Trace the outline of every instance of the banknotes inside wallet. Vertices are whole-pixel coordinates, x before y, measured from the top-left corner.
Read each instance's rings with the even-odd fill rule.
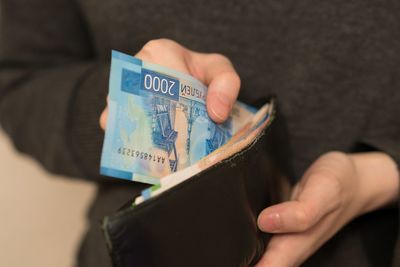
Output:
[[[111,63],[108,106],[108,118],[102,154],[100,173],[107,176],[138,182],[152,184],[163,187],[166,180],[174,180],[170,176],[184,169],[190,168],[192,174],[199,171],[195,168],[202,168],[209,163],[204,158],[216,152],[220,153],[221,147],[229,147],[253,134],[259,126],[268,121],[272,104],[267,104],[259,110],[249,105],[239,102],[235,103],[228,119],[222,124],[215,123],[208,115],[206,104],[206,100],[208,88],[196,78],[184,73],[158,65],[146,62],[134,57],[113,50]]]
[[[278,126],[279,118],[274,99],[268,99],[256,108],[236,101],[227,122],[218,125],[209,118],[206,106],[207,87],[194,77],[114,51],[112,57],[108,106],[109,111],[100,169],[103,175],[152,185],[131,199],[118,211],[105,217],[102,226],[106,243],[115,267],[195,266],[252,266],[259,260],[270,238],[257,228],[257,216],[262,209],[281,200],[282,169],[275,156],[283,147],[277,140],[283,136]]]
[[[165,177],[162,185],[156,185],[145,190],[134,201],[130,201],[119,211],[106,217],[103,221],[103,229],[106,241],[114,266],[118,267],[135,266],[195,266],[253,266],[259,260],[269,241],[269,236],[257,228],[257,216],[262,209],[281,200],[281,185],[282,174],[273,156],[276,147],[274,136],[278,135],[276,128],[276,115],[272,101],[261,109],[260,118],[257,123],[249,124],[250,133],[233,139],[222,147],[192,166]]]

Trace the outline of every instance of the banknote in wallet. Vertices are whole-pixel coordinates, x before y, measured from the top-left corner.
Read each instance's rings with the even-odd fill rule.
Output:
[[[157,185],[143,192],[143,199],[149,198],[158,188],[166,188],[174,184],[184,176],[189,177],[216,163],[231,153],[263,127],[267,123],[273,108],[271,104],[267,104],[259,110],[255,108],[240,102],[236,102],[228,119],[224,124],[218,124],[212,121],[208,115],[206,107],[207,87],[194,77],[159,65],[149,63],[128,55],[113,50],[110,75],[108,104],[109,112],[101,162],[101,174],[113,177]],[[142,200],[138,199],[137,205]]]
[[[282,144],[274,141],[284,137],[277,124],[275,103],[272,98],[256,108],[236,101],[227,122],[218,125],[209,118],[206,107],[207,87],[192,76],[118,52],[112,51],[109,91],[109,112],[101,162],[101,173],[111,177],[150,184],[148,188],[142,191],[138,190],[118,211],[105,217],[102,226],[107,246],[115,267],[199,266],[254,266],[263,254],[270,236],[257,229],[257,216],[262,209],[281,200],[280,182],[282,176],[273,156],[276,151],[284,151]]]

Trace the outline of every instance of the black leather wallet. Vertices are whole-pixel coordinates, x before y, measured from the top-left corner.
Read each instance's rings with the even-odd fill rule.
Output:
[[[103,228],[105,237],[113,263],[115,267],[188,266],[192,267],[201,266],[252,266],[258,261],[265,249],[269,239],[268,235],[260,231],[257,226],[257,217],[260,211],[266,207],[277,202],[281,199],[280,181],[282,176],[272,155],[277,146],[272,135],[276,134],[274,121],[258,135],[256,139],[242,151],[205,170],[182,183],[155,197],[150,199],[135,207],[130,202],[116,213],[103,219]]]

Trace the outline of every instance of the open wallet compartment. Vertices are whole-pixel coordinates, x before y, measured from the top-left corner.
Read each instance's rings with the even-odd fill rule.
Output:
[[[162,193],[136,205],[130,202],[114,214],[106,217],[103,222],[103,229],[107,245],[115,267],[147,267],[160,266],[167,267],[192,266],[253,266],[260,258],[264,252],[270,237],[257,228],[257,215],[265,208],[282,200],[282,186],[284,179],[276,154],[285,154],[281,142],[276,142],[277,137],[282,140],[282,130],[278,127],[279,117],[274,109],[270,121],[247,146],[220,162],[208,168]]]

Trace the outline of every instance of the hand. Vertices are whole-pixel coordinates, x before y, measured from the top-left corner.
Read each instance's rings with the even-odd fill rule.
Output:
[[[159,39],[148,42],[135,56],[143,60],[165,66],[194,76],[208,86],[208,93],[206,101],[208,114],[215,122],[220,123],[226,120],[238,95],[240,87],[240,79],[231,62],[225,57],[219,54],[207,54],[195,52],[188,49],[171,40],[165,39]],[[105,130],[107,118],[108,110],[107,107],[103,112],[100,118],[100,126]]]
[[[317,159],[305,173],[301,180],[294,188],[290,201],[275,205],[267,208],[260,213],[258,220],[259,228],[263,231],[275,234],[272,238],[262,258],[256,266],[261,267],[281,267],[298,266],[302,263],[341,228],[352,219],[362,214],[384,206],[398,198],[399,182],[399,175],[394,161],[384,153],[374,153],[346,154],[338,152],[330,152]]]

